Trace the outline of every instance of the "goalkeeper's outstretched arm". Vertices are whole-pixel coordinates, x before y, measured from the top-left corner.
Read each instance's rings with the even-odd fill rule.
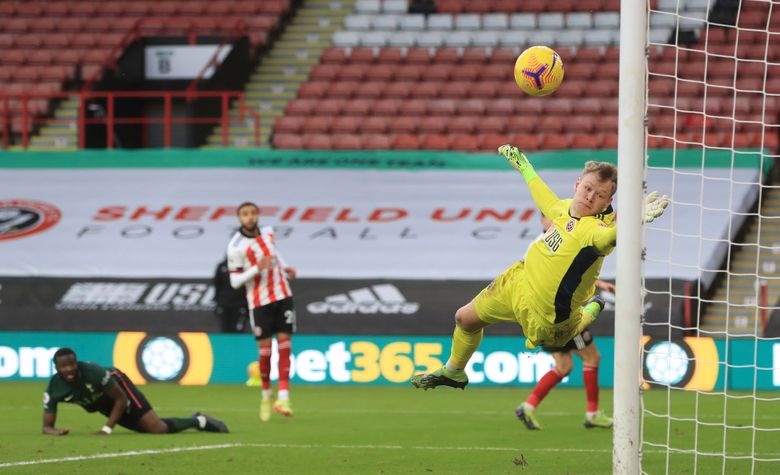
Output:
[[[520,172],[528,185],[533,199],[536,204],[545,216],[550,217],[550,210],[559,200],[558,196],[545,184],[535,171],[525,154],[516,147],[509,144],[499,147],[498,152],[516,169]]]

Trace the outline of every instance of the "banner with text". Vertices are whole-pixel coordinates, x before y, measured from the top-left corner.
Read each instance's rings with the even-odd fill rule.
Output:
[[[105,333],[46,333],[0,332],[0,381],[17,380],[45,380],[54,374],[51,357],[60,346],[73,347],[81,360],[119,368],[138,384],[153,382],[172,382],[188,385],[243,383],[252,375],[258,349],[252,338],[245,335],[211,335],[204,333],[155,334],[140,332]],[[411,375],[439,368],[449,352],[449,337],[416,337],[342,336],[296,336],[291,359],[292,383],[328,384],[407,384]],[[709,338],[689,338],[670,340],[645,338],[643,342],[645,388],[672,387],[702,391],[722,390],[727,381],[728,389],[751,390],[780,390],[780,343],[765,340],[757,341],[736,340],[728,342]],[[485,337],[467,368],[470,385],[533,386],[554,364],[552,356],[543,352],[528,352],[521,337]],[[601,387],[613,387],[614,341],[610,336],[595,339],[603,358],[598,377]],[[580,359],[575,358],[575,368],[561,385],[579,387],[583,385]],[[277,353],[274,347],[271,378],[276,379]]]
[[[203,279],[152,279],[0,278],[0,328],[7,331],[81,331],[220,332],[220,318],[229,318],[228,309],[216,315],[214,282]],[[389,335],[448,335],[452,332],[455,312],[486,286],[489,281],[376,279],[299,279],[292,282],[297,319],[296,332],[306,334]],[[645,284],[650,291],[645,298],[645,332],[660,336],[682,336],[680,329],[684,327],[681,295],[684,295],[684,282],[665,279],[648,279]],[[612,335],[614,326],[614,294],[600,291],[608,306],[590,328],[595,335]],[[515,324],[494,325],[486,331],[488,335],[521,335],[521,327]],[[246,333],[249,329],[244,314],[241,327]]]
[[[0,198],[0,246],[4,257],[0,265],[0,276],[163,278],[206,278],[224,254],[228,238],[236,228],[235,205],[249,199],[259,204],[262,223],[275,226],[281,251],[303,278],[377,278],[489,280],[519,258],[540,232],[539,213],[521,177],[505,164],[504,169],[406,170],[330,168],[85,168],[0,168],[3,186]],[[752,168],[705,168],[692,173],[676,173],[670,169],[649,170],[646,186],[670,195],[674,201],[664,218],[647,226],[645,274],[649,278],[699,279],[704,269],[717,269],[725,255],[729,233],[736,233],[756,195],[759,170]],[[570,196],[580,171],[581,160],[576,167],[540,169],[541,176],[560,197]],[[602,274],[606,279],[615,276],[615,258],[606,259]],[[495,156],[476,156],[482,160],[498,161]]]

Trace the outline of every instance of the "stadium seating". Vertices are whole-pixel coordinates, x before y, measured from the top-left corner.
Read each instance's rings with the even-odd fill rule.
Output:
[[[359,137],[371,135],[370,143],[417,149],[492,150],[499,139],[515,137],[525,149],[584,148],[614,148],[617,144],[619,0],[586,0],[545,3],[504,0],[437,0],[437,13],[427,15],[408,13],[404,1],[357,0],[354,13],[345,19],[344,29],[333,34],[333,47],[324,51],[321,59],[286,110],[285,116],[337,115],[327,123],[331,128],[344,117],[360,117],[358,128],[348,146],[371,147]],[[757,31],[741,36],[737,45],[727,28],[703,28],[709,6],[705,0],[686,1],[680,16],[671,2],[651,1],[650,24],[649,132],[678,132],[681,147],[695,146],[697,136],[713,147],[747,142],[752,146],[777,144],[777,135],[771,127],[765,134],[741,131],[762,115],[766,123],[777,124],[778,99],[758,93],[780,89],[780,75],[768,70],[763,57],[780,61],[780,43],[772,49],[774,38]],[[536,98],[522,95],[513,80],[512,65],[518,53],[531,44],[553,44],[564,59],[566,79],[552,97]],[[690,30],[698,40],[684,49],[667,46],[678,28]],[[765,29],[767,14],[763,12],[739,21],[756,27],[763,13]],[[720,118],[729,117],[740,137],[726,138],[724,134],[731,130]],[[273,132],[286,134],[285,121],[279,120]],[[326,100],[338,100],[337,108],[326,108]],[[310,131],[305,127],[299,130],[307,142]],[[332,140],[331,148],[348,143]],[[713,51],[721,51],[722,58],[713,59]],[[728,59],[736,49],[738,59]],[[707,130],[709,135],[696,135]]]
[[[265,0],[261,2],[252,0],[212,1],[167,0],[163,2],[147,0],[133,1],[82,1],[50,0],[45,2],[0,2],[0,80],[3,84],[3,91],[9,93],[52,93],[77,86],[75,79],[90,80],[116,58],[123,39],[130,36],[133,28],[138,27],[142,36],[222,35],[232,33],[237,27],[244,28],[254,47],[262,47],[267,41],[270,33],[279,27],[281,16],[291,9],[291,0]],[[47,114],[49,101],[41,100],[30,104],[30,112],[36,115]],[[10,112],[15,116],[21,107],[18,99],[11,99],[9,103]],[[22,122],[18,117],[11,122],[13,133],[21,133]]]

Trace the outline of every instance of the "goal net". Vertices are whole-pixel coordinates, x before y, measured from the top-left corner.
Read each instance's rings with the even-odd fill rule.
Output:
[[[780,317],[775,316],[780,288],[780,190],[776,184],[780,101],[780,2],[761,0],[650,0],[647,9],[646,148],[644,176],[649,190],[658,189],[671,197],[673,203],[664,217],[644,227],[644,239],[648,244],[642,274],[642,294],[668,298],[670,312],[664,320],[641,319],[641,371],[639,415],[639,466],[642,473],[780,473],[780,391]]]

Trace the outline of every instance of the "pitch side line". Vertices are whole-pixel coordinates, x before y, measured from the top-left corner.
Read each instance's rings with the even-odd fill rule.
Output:
[[[153,450],[146,450],[67,457],[54,459],[34,460],[0,463],[0,468],[7,468],[23,466],[104,459],[123,457],[131,457],[145,455],[153,455],[193,451],[232,448],[268,448],[291,449],[305,449],[318,448],[356,450],[387,450],[460,451],[464,450],[494,452],[544,452],[595,453],[612,453],[612,449],[543,448],[491,447],[433,446],[415,446],[358,444],[352,445],[336,444],[332,445],[314,444],[247,443],[246,443],[226,444],[187,447]],[[667,453],[662,450],[645,450],[644,453]],[[780,455],[775,453],[762,453],[753,455],[772,456]],[[739,453],[731,453],[728,455],[750,455]]]
[[[245,446],[245,444],[235,443],[237,444],[227,444],[200,446],[174,448],[166,449],[130,451],[126,452],[110,453],[49,459],[0,463],[0,468],[6,468],[22,466],[45,464],[80,461],[115,458],[120,457],[126,457],[172,453],[206,450],[219,449]]]

